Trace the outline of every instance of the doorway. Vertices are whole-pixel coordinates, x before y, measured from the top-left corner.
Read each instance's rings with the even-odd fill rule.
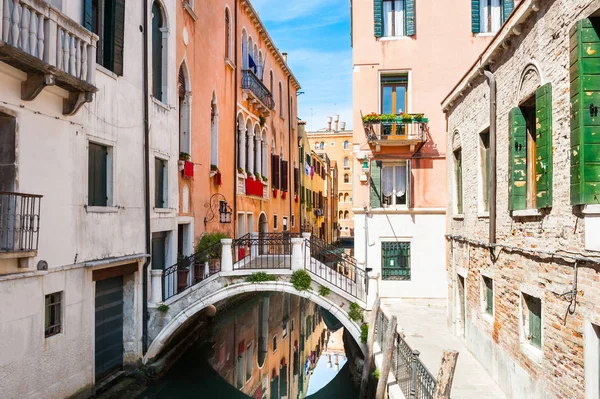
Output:
[[[103,280],[96,281],[95,306],[95,377],[96,383],[116,372],[122,370],[123,366],[123,330],[124,324],[123,301],[123,276],[119,276]]]
[[[267,242],[265,241],[266,235],[268,232],[268,221],[266,215],[262,212],[259,217],[258,227],[259,237],[259,254],[264,255],[268,253]]]

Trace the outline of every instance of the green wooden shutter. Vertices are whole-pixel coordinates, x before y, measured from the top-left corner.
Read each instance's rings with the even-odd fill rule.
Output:
[[[600,27],[596,20],[585,19],[578,22],[571,31],[571,64],[570,68],[571,76],[571,167],[571,205],[592,204],[600,203],[600,118],[596,107],[600,107]]]
[[[125,14],[125,0],[115,0],[114,17],[113,58],[113,72],[122,77],[124,72],[123,65],[124,34]]]
[[[463,214],[463,188],[462,165],[462,152],[460,149],[455,151],[454,156],[455,154],[455,160],[456,166],[455,164],[456,192],[457,210],[458,214]]]
[[[486,313],[490,315],[493,315],[493,280],[489,278],[484,278],[484,281],[486,289]]]
[[[550,82],[539,88],[536,92],[536,197],[536,208],[547,208],[552,206],[552,172],[553,168],[552,139],[552,88]]]
[[[520,108],[516,107],[511,110],[509,115],[510,137],[510,158],[509,162],[510,168],[509,203],[510,210],[521,210],[526,209],[527,205],[527,140],[526,121]]]
[[[502,4],[503,8],[503,17],[502,21],[504,22],[507,21],[514,8],[514,0],[503,0]]]
[[[83,26],[91,32],[92,32],[93,26],[93,19],[92,4],[92,0],[84,0],[83,8]]]
[[[158,158],[155,158],[155,208],[163,208],[165,204],[164,197],[164,161]]]
[[[378,38],[383,36],[383,0],[374,0],[374,35]]]
[[[89,143],[88,190],[88,202],[90,206],[107,206],[107,163],[108,151],[107,147],[93,143]]]
[[[542,331],[541,324],[541,300],[537,298],[532,297],[528,297],[527,299],[529,311],[529,332],[530,336],[529,339],[531,344],[539,348],[541,347],[541,335]]]
[[[412,36],[416,34],[416,23],[415,4],[415,0],[405,0],[405,5],[406,35],[408,36]]]
[[[382,202],[380,193],[381,191],[381,168],[378,164],[378,161],[371,161],[371,176],[370,180],[371,186],[371,192],[370,196],[371,202],[371,208],[382,208]]]
[[[475,33],[480,33],[480,0],[471,0],[472,6],[472,32]]]

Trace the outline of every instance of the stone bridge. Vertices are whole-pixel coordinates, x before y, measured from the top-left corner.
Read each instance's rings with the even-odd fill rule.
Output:
[[[368,299],[375,297],[376,283],[347,256],[333,253],[333,249],[306,234],[301,237],[282,237],[260,238],[256,232],[236,240],[226,239],[221,241],[221,254],[220,267],[212,271],[207,262],[201,279],[195,279],[190,273],[182,278],[177,272],[182,269],[181,262],[168,270],[152,270],[152,295],[149,307],[149,327],[148,332],[151,343],[143,363],[148,364],[159,358],[164,350],[174,344],[173,338],[188,326],[201,311],[209,306],[241,294],[256,292],[278,292],[292,294],[311,300],[334,315],[355,340],[364,352],[365,348],[360,339],[360,325],[348,318],[348,310],[352,302],[367,310]],[[306,270],[312,278],[310,289],[298,291],[289,280],[296,270]],[[276,281],[248,282],[247,278],[258,271],[278,277]],[[330,292],[324,296],[319,294],[322,286],[328,288]],[[190,262],[184,262],[185,270],[190,270]],[[178,277],[183,284],[177,284]],[[192,263],[195,255],[190,258]]]

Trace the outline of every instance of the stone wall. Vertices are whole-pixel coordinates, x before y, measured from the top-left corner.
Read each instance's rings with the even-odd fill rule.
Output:
[[[586,221],[583,208],[570,205],[570,119],[569,30],[579,20],[587,17],[600,8],[600,2],[587,0],[557,0],[539,3],[540,10],[532,13],[520,27],[521,35],[511,36],[510,43],[490,67],[497,81],[497,243],[504,247],[495,249],[495,257],[491,256],[489,249],[476,242],[487,242],[489,219],[479,206],[482,178],[479,171],[479,134],[489,127],[489,88],[484,76],[478,77],[448,111],[448,155],[458,146],[462,147],[463,173],[463,215],[455,215],[455,182],[453,157],[448,157],[449,204],[448,234],[465,238],[462,242],[450,240],[448,248],[449,320],[458,335],[464,335],[468,346],[510,397],[555,397],[584,398],[591,385],[585,374],[597,380],[597,367],[590,366],[584,371],[584,348],[597,336],[584,336],[584,329],[600,319],[595,303],[600,296],[600,279],[598,263],[579,263],[577,306],[573,314],[568,313],[570,303],[563,294],[571,290],[574,276],[574,260],[563,255],[598,256],[598,252],[586,251],[584,243]],[[532,93],[539,85],[552,82],[553,111],[553,208],[526,216],[518,216],[509,212],[509,111]],[[529,351],[523,331],[523,293],[540,298],[542,303],[542,348],[540,354]],[[482,306],[482,275],[494,279],[494,317],[485,315]],[[457,294],[457,274],[466,278],[466,323],[461,323],[462,302]],[[540,251],[555,252],[554,257]]]

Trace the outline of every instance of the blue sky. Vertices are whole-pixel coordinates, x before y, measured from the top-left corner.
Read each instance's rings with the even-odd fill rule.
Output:
[[[303,94],[298,97],[298,116],[307,122],[307,130],[317,130],[326,126],[326,117],[340,114],[340,121],[346,121],[348,130],[352,125],[352,58],[350,38],[350,0],[345,0],[250,0],[280,51],[288,53],[288,63],[302,87]]]

